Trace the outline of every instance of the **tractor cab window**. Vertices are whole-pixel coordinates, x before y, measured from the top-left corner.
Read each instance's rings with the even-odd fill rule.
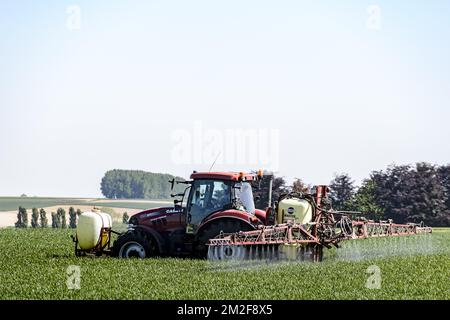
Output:
[[[194,231],[205,217],[211,213],[222,209],[231,203],[231,184],[225,181],[203,180],[197,180],[192,184],[191,195],[188,204],[188,227],[189,231]]]

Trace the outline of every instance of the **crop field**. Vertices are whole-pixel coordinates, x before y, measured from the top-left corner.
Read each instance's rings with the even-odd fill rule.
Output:
[[[109,201],[100,201],[102,202],[89,201],[83,204],[86,205],[99,206],[115,208],[126,208],[144,210],[146,209],[159,207],[164,206],[171,206],[172,204],[162,201],[164,202],[147,202],[135,201],[137,202],[128,201],[124,202],[120,200],[113,200]]]
[[[59,205],[80,205],[86,203],[86,202],[80,199],[70,198],[52,198],[30,197],[0,197],[0,211],[8,211],[17,210],[19,206],[26,207],[24,208],[30,209],[34,207],[38,208],[42,208]]]
[[[437,229],[433,234],[399,238],[358,240],[346,242],[342,249],[327,251],[323,263],[286,262],[282,263],[213,263],[203,260],[164,258],[122,260],[114,258],[75,257],[70,236],[75,231],[56,229],[20,229],[6,228],[0,230],[0,299],[7,299],[403,299],[450,299],[450,229]],[[78,266],[80,271],[79,289],[68,289],[68,266]],[[380,282],[378,287],[371,286],[372,272],[378,272]]]
[[[56,206],[75,206],[79,205],[86,206],[92,206],[115,207],[119,208],[142,209],[140,210],[162,206],[167,206],[167,200],[150,200],[146,201],[140,200],[126,200],[92,199],[66,198],[56,198],[34,197],[0,197],[0,211],[8,211],[17,210],[19,206],[25,207],[26,209],[30,209],[34,207],[38,208],[42,208]]]

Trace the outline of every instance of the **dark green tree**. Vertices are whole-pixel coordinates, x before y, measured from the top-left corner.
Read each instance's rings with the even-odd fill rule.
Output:
[[[353,201],[351,201],[351,210],[356,211],[360,211],[366,218],[371,219],[380,220],[382,217],[384,212],[382,208],[377,204],[376,195],[376,186],[373,180],[368,179],[363,181],[362,185],[358,189],[354,196]]]
[[[114,169],[106,172],[101,182],[101,189],[102,193],[105,197],[113,199],[120,198],[134,198],[165,199],[169,199],[171,193],[181,193],[184,189],[185,186],[181,185],[175,185],[174,191],[170,191],[170,184],[167,182],[175,177],[169,174],[153,173],[136,170],[122,170]],[[176,180],[185,180],[180,177],[176,177]]]
[[[445,188],[441,183],[437,168],[433,165],[426,163],[417,163],[411,174],[412,182],[408,185],[409,189],[408,192],[409,194],[411,211],[406,220],[417,223],[423,221],[427,224],[432,225],[438,225],[446,209],[445,202],[446,204]]]
[[[27,228],[28,226],[28,213],[26,208],[22,207],[22,214],[23,218],[24,228]]]
[[[310,189],[310,186],[305,184],[301,179],[297,178],[296,178],[293,183],[291,189],[293,192],[304,193],[309,193]]]
[[[54,212],[51,213],[52,223],[52,228],[59,228],[58,217],[56,213]]]
[[[441,225],[447,225],[449,221],[446,206],[447,201],[445,183],[445,174],[433,165],[426,163],[417,163],[415,166],[405,165],[400,166],[392,165],[388,167],[386,171],[377,171],[372,173],[371,178],[375,183],[375,196],[377,203],[384,211],[384,218],[391,219],[400,223],[412,222],[417,223],[422,221],[426,224],[434,226]]]
[[[444,211],[440,213],[440,218],[439,225],[446,226],[450,226],[450,164],[446,165],[444,165],[437,168],[438,177],[442,186],[444,190],[444,196],[445,200],[444,202],[445,206],[445,210]]]
[[[58,208],[57,211],[58,220],[59,224],[58,227],[61,228],[65,229],[67,227],[66,222],[66,213],[64,209],[62,208]]]
[[[41,208],[39,213],[40,215],[40,227],[42,228],[46,228],[48,225],[48,221],[46,216],[46,212],[45,210]]]
[[[39,212],[37,208],[32,208],[32,212],[31,227],[34,228],[38,228],[39,226]]]
[[[23,223],[22,210],[20,209],[22,209],[19,205],[17,216],[17,221],[15,223],[15,227],[18,228],[23,228]]]
[[[28,217],[27,210],[23,207],[20,206],[18,210],[17,218],[17,222],[15,223],[15,227],[18,228],[27,228],[28,224]]]
[[[329,186],[331,190],[330,195],[332,200],[333,208],[337,210],[350,210],[353,204],[351,204],[355,191],[354,183],[348,174],[344,173],[340,174],[335,174],[334,178],[331,182]]]
[[[59,208],[55,214],[55,228],[61,228],[62,226],[62,216],[60,211],[58,210],[60,210]]]
[[[70,207],[69,210],[69,228],[75,229],[77,226],[77,215],[73,207]]]
[[[286,181],[281,177],[272,176],[268,175],[264,175],[261,180],[260,183],[256,183],[253,187],[253,192],[255,203],[255,207],[258,209],[263,209],[263,210],[269,206],[269,197],[270,183],[270,179],[273,179],[272,184],[272,195],[271,202],[273,203],[278,200],[281,195],[288,192],[286,185]]]
[[[82,213],[83,212],[79,209],[77,209],[76,212],[77,217],[79,217]]]
[[[127,224],[129,220],[129,217],[127,212],[125,212],[123,213],[122,222],[125,224]]]

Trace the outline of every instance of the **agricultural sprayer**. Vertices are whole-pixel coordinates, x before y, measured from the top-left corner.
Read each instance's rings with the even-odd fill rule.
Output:
[[[431,228],[416,224],[397,224],[390,221],[372,221],[361,218],[351,220],[355,212],[334,211],[328,194],[330,189],[326,186],[316,186],[308,193],[289,193],[282,196],[265,210],[256,209],[252,190],[258,186],[264,174],[260,171],[254,174],[227,172],[193,172],[189,181],[170,181],[173,190],[175,184],[187,185],[183,193],[171,195],[180,198],[173,201],[175,206],[149,209],[132,216],[126,232],[118,233],[112,230],[112,221],[110,216],[95,210],[80,215],[76,236],[73,237],[76,255],[94,254],[99,255],[105,254],[123,258],[136,257],[142,258],[154,256],[184,256],[207,257],[212,260],[248,259],[294,259],[318,261],[322,259],[324,248],[339,247],[340,241],[359,238],[400,236],[431,232]],[[112,232],[119,235],[111,246]]]

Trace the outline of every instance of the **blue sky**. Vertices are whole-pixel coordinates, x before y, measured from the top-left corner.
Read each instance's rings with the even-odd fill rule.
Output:
[[[99,183],[104,171],[114,168],[139,169],[188,176],[192,170],[207,170],[211,162],[179,164],[172,159],[174,131],[192,132],[199,121],[204,130],[270,129],[279,132],[278,173],[289,178],[299,177],[312,184],[327,183],[335,172],[347,172],[358,182],[374,170],[382,169],[392,163],[402,164],[424,161],[440,164],[449,163],[450,110],[450,1],[124,1],[0,1],[0,195],[100,196]],[[80,9],[80,30],[67,29],[67,8],[74,5]],[[376,5],[381,11],[380,29],[376,30],[367,27],[370,5]],[[249,170],[255,166],[247,163],[224,164],[219,161],[216,170]]]

